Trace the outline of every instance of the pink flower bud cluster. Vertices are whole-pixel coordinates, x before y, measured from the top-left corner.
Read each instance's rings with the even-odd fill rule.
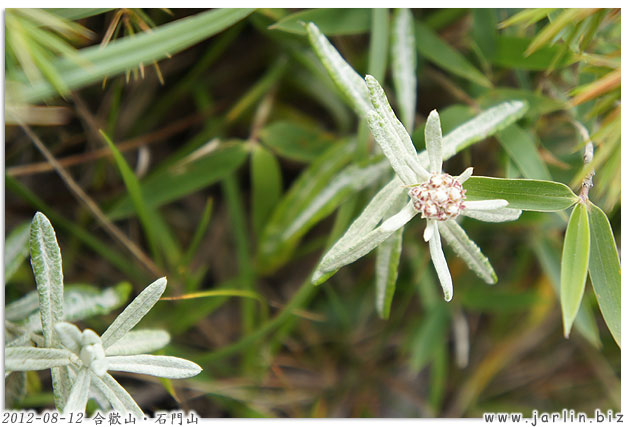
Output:
[[[412,188],[409,192],[411,199],[416,210],[422,214],[422,218],[433,219],[443,221],[454,218],[460,214],[465,207],[463,203],[466,197],[462,184],[449,174],[444,173],[440,174],[432,174],[427,182]]]

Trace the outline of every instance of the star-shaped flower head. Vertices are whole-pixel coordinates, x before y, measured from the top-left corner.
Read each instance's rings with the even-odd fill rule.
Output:
[[[12,347],[5,350],[5,363],[7,371],[33,370],[63,367],[66,371],[71,387],[63,408],[63,413],[76,412],[84,412],[88,400],[91,395],[103,406],[110,406],[116,411],[141,416],[144,414],[131,396],[108,372],[113,371],[121,371],[151,375],[167,378],[185,378],[197,375],[202,369],[195,363],[177,357],[143,354],[161,348],[169,342],[169,336],[165,331],[153,330],[130,331],[147,313],[156,303],[166,288],[166,279],[162,277],[147,287],[134,299],[101,336],[89,329],[81,331],[73,324],[65,322],[57,322],[54,327],[60,342],[59,348]]]
[[[325,255],[313,276],[313,281],[319,283],[339,268],[367,254],[418,214],[428,222],[423,237],[429,244],[431,257],[441,283],[446,301],[450,301],[453,294],[451,276],[444,257],[440,233],[476,273],[488,283],[495,283],[496,276],[488,260],[454,220],[457,216],[462,215],[483,221],[498,222],[515,220],[521,215],[521,210],[507,208],[508,202],[500,199],[492,200],[466,201],[463,184],[472,174],[473,168],[466,169],[461,175],[454,177],[442,171],[442,161],[445,155],[439,116],[435,110],[430,113],[425,128],[427,158],[418,155],[407,131],[395,115],[379,83],[371,76],[365,76],[373,109],[368,112],[367,119],[371,133],[398,176],[378,193],[344,235]],[[403,206],[396,214],[388,215],[389,206],[400,200]]]

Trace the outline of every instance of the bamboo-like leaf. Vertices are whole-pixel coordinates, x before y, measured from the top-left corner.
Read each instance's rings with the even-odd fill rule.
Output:
[[[54,367],[66,366],[77,358],[70,351],[63,349],[24,347],[5,347],[5,369],[7,372],[12,371],[45,370]]]
[[[528,105],[522,101],[510,101],[499,104],[484,111],[474,118],[459,126],[443,137],[443,150],[442,157],[444,161],[448,159],[463,149],[474,143],[494,134],[498,131],[508,126],[523,116],[528,109]],[[428,168],[429,164],[428,154],[424,151],[418,155],[419,162],[423,167]]]
[[[348,99],[350,104],[357,112],[364,119],[368,111],[373,109],[369,99],[369,92],[366,84],[362,77],[347,63],[339,53],[331,44],[314,23],[309,22],[306,26],[310,42],[316,54],[328,72],[331,78],[344,96]]]
[[[75,413],[83,413],[85,410],[89,396],[89,389],[91,381],[91,376],[88,367],[82,367],[79,371],[73,383],[71,391],[63,411],[64,414]]]
[[[558,211],[566,209],[575,203],[579,198],[565,185],[557,182],[525,179],[508,179],[473,176],[464,183],[464,187],[467,191],[467,201],[502,199],[509,201],[507,208],[546,212]]]
[[[101,14],[102,14],[114,9],[110,8],[50,8],[45,10],[67,20],[78,20]]]
[[[168,356],[140,355],[130,355],[126,356],[108,356],[106,359],[108,363],[108,371],[123,371],[150,375],[167,378],[186,378],[194,376],[201,372],[202,368],[195,363],[179,358]]]
[[[550,23],[543,28],[533,41],[525,52],[526,56],[530,55],[540,47],[550,42],[568,25],[575,24],[595,12],[595,9],[584,9],[572,8],[570,9],[565,9]]]
[[[120,339],[135,326],[156,303],[165,290],[167,282],[166,278],[164,277],[157,280],[143,290],[124,310],[107,329],[101,336],[103,346],[105,350]]]
[[[110,403],[113,409],[113,410],[125,415],[126,414],[131,413],[140,419],[143,417],[143,412],[137,404],[124,388],[109,374],[105,374],[101,378],[92,373],[90,373],[91,377],[91,382],[103,395]]]
[[[56,343],[54,336],[54,324],[63,318],[63,280],[62,263],[60,249],[57,243],[55,232],[47,218],[42,213],[37,212],[32,221],[30,233],[30,244],[31,262],[39,295],[39,303],[43,335],[46,347],[54,347]]]
[[[561,305],[563,317],[564,335],[568,337],[574,320],[578,311],[582,298],[587,277],[590,247],[590,234],[588,218],[588,213],[585,205],[581,203],[576,205],[573,210],[566,231],[561,262]]]
[[[596,297],[603,317],[615,341],[621,347],[621,269],[619,257],[614,237],[608,219],[602,210],[590,202],[590,229],[591,233],[589,265],[589,272]]]
[[[76,89],[99,81],[106,76],[113,76],[144,63],[151,63],[172,55],[223,30],[249,15],[253,9],[219,9],[205,12],[162,25],[152,31],[125,37],[111,42],[107,47],[94,46],[79,50],[76,60],[60,59],[54,62],[53,66],[59,73],[65,85],[70,89]],[[41,80],[30,86],[25,87],[20,97],[23,102],[35,103],[55,94],[55,89],[50,83]],[[80,66],[76,63],[89,64],[89,66]]]
[[[138,330],[129,332],[112,345],[107,348],[105,352],[106,356],[112,356],[129,355],[149,353],[162,348],[170,342],[170,334],[163,330]]]
[[[325,132],[317,126],[309,125],[293,121],[277,121],[271,123],[259,132],[259,136],[260,140],[277,154],[282,157],[301,162],[311,162],[321,155],[338,141],[332,134]]]
[[[20,266],[28,254],[29,248],[30,224],[26,222],[14,228],[6,238],[4,249],[4,268],[5,266],[4,275],[5,284],[7,283]]]
[[[395,91],[397,97],[401,120],[408,132],[412,132],[414,125],[416,104],[417,100],[417,81],[416,74],[417,62],[415,40],[414,18],[409,9],[402,8],[395,11],[392,23],[391,42],[391,67],[393,76]]]

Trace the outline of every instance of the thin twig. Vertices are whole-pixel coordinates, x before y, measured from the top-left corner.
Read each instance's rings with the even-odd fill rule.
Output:
[[[204,111],[176,121],[165,127],[154,132],[127,140],[117,144],[118,150],[122,152],[128,151],[142,146],[161,141],[186,129],[190,126],[196,123],[202,122],[213,111]],[[68,156],[58,160],[59,164],[64,167],[68,167],[103,158],[112,156],[111,150],[107,148],[103,148],[84,153]],[[41,162],[7,168],[6,173],[13,177],[48,172],[55,169],[48,161]]]
[[[163,276],[164,274],[142,250],[133,242],[116,226],[110,221],[96,203],[85,192],[57,160],[51,152],[46,147],[36,134],[31,130],[29,126],[23,123],[19,123],[20,126],[47,160],[57,172],[70,190],[92,213],[110,235],[116,239],[121,243],[149,270],[154,274],[158,276]]]
[[[593,159],[594,153],[594,147],[587,130],[581,123],[573,119],[572,122],[579,132],[583,139],[586,143],[584,152],[583,156],[584,164],[585,165],[589,164]],[[583,180],[580,194],[580,198],[585,202],[588,198],[588,194],[591,187],[593,187],[593,177],[595,174],[595,170],[591,169],[589,173]]]

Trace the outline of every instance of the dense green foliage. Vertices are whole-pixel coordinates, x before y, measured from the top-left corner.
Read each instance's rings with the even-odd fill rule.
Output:
[[[130,281],[135,295],[160,276],[168,276],[165,296],[140,324],[169,331],[172,338],[163,353],[193,361],[204,368],[195,378],[152,384],[121,375],[117,378],[148,414],[157,409],[192,409],[202,416],[377,417],[462,417],[497,411],[615,410],[620,404],[620,217],[620,11],[599,9],[435,9],[403,11],[380,9],[253,10],[7,9],[6,14],[6,305],[32,292],[37,287],[28,261],[28,225],[36,210],[48,216],[61,246],[63,271],[34,271],[38,282],[45,273],[92,296],[117,283]],[[467,181],[468,198],[506,198],[512,207],[526,210],[518,221],[490,224],[464,218],[462,226],[490,260],[499,283],[487,285],[443,245],[455,286],[453,300],[446,304],[424,240],[424,221],[411,221],[374,253],[325,277],[325,284],[315,287],[309,280],[325,251],[337,241],[394,173],[375,144],[363,119],[370,99],[341,90],[341,76],[330,75],[320,58],[327,46],[312,44],[301,22],[314,22],[356,72],[343,83],[358,85],[365,74],[376,76],[419,153],[424,153],[426,116],[437,109],[444,137],[455,150],[445,154],[444,171],[456,176],[472,165],[476,176]],[[54,403],[49,373],[7,376],[7,406],[50,409]],[[492,107],[513,100],[524,103],[520,113],[493,132],[471,135],[451,131]],[[119,299],[79,325],[102,334],[129,291],[118,287]],[[23,320],[38,308],[29,296],[7,310],[7,321]],[[581,184],[594,170],[593,185],[580,204]],[[591,140],[596,153],[585,163],[582,155]],[[508,178],[506,192],[493,178]],[[376,287],[388,287],[376,303]]]

